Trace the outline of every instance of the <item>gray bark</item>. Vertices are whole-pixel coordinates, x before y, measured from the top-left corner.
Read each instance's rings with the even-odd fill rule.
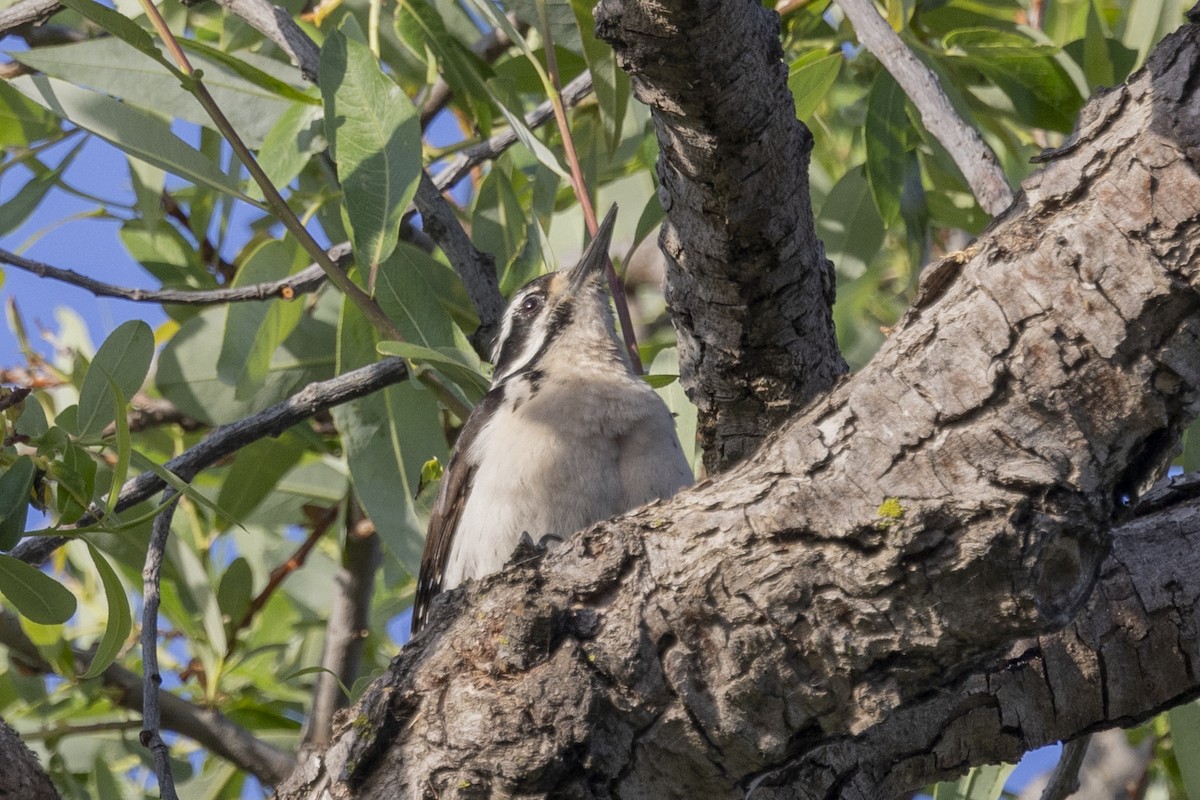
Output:
[[[1074,139],[1025,184],[1017,204],[968,250],[927,269],[916,301],[872,363],[775,431],[755,455],[690,491],[576,535],[544,560],[444,595],[427,627],[344,719],[329,750],[305,761],[279,792],[281,798],[537,797],[624,798],[842,797],[875,800],[1100,727],[1129,724],[1200,692],[1196,603],[1200,593],[1200,505],[1162,501],[1132,523],[1126,501],[1159,474],[1200,399],[1200,85],[1200,29],[1190,24],[1161,44],[1142,71],[1089,105]],[[674,18],[731,38],[755,23],[756,3],[704,4],[710,16]],[[730,290],[721,314],[769,294],[775,272]],[[665,243],[708,254],[712,238],[693,238],[677,215]],[[770,376],[774,361],[742,334],[748,368]],[[624,17],[623,25],[692,42],[689,32]],[[675,254],[671,279],[706,287],[687,259]],[[722,197],[740,191],[719,174],[705,178]],[[763,323],[798,331],[813,321],[786,317]],[[669,193],[692,177],[663,168]],[[717,444],[722,464],[742,445]],[[690,142],[664,155],[680,164]],[[713,375],[702,359],[692,359],[698,374]],[[758,137],[739,140],[754,153]]]
[[[0,798],[21,798],[21,800],[60,800],[60,796],[35,756],[28,748],[16,732],[0,719]]]
[[[812,134],[796,119],[781,50],[777,14],[756,3],[724,0],[684,1],[648,4],[625,0],[603,0],[596,6],[597,34],[614,46],[620,66],[629,73],[636,98],[651,108],[659,144],[660,199],[667,216],[659,239],[667,263],[667,296],[677,333],[682,383],[699,411],[699,434],[707,470],[714,474],[753,453],[765,432],[774,429],[804,404],[827,391],[848,368],[838,351],[831,315],[835,283],[834,272],[815,233],[807,180]]]

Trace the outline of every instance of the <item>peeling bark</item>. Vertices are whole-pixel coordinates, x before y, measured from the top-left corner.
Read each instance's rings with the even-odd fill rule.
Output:
[[[834,797],[876,800],[1055,739],[1136,720],[1200,691],[1195,665],[1198,505],[1174,506],[1108,535],[1130,513],[1126,501],[1158,475],[1200,400],[1200,85],[1200,29],[1190,24],[1159,46],[1144,70],[1089,105],[1075,139],[1025,184],[1023,197],[973,247],[928,269],[916,302],[871,364],[777,430],[752,458],[678,496],[577,534],[547,558],[444,595],[427,627],[342,721],[331,749],[306,761],[279,792],[281,798],[537,797],[620,798]]]

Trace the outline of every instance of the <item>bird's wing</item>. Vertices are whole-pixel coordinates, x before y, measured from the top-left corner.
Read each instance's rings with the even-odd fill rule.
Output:
[[[500,403],[503,395],[502,386],[487,393],[475,407],[459,435],[447,468],[443,475],[437,498],[432,510],[421,563],[412,614],[411,632],[414,636],[426,621],[430,603],[442,589],[444,571],[458,525],[468,498],[477,466],[470,456],[471,447]]]

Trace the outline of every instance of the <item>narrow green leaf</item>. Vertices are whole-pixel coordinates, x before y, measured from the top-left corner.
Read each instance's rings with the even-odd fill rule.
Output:
[[[253,396],[237,397],[235,388],[222,381],[217,371],[218,348],[213,345],[225,327],[226,307],[210,308],[188,320],[165,347],[159,359],[155,379],[159,391],[188,415],[211,424],[221,424],[235,421],[283,399],[307,383],[330,378],[333,373],[335,340],[333,323],[326,315],[324,304],[319,302],[315,315],[305,315],[287,341],[273,355],[267,377]],[[338,299],[331,295],[332,304]]]
[[[0,554],[0,592],[21,615],[34,622],[45,625],[64,624],[74,615],[77,605],[74,595],[54,579],[31,566],[13,557]]]
[[[934,796],[935,800],[998,800],[1003,793],[1005,781],[1015,768],[1015,765],[1004,764],[1000,765],[988,765],[972,768],[968,773],[957,781],[939,783],[935,789]]]
[[[100,576],[104,590],[108,609],[108,618],[104,633],[99,641],[90,666],[82,677],[86,679],[97,677],[111,664],[116,660],[132,629],[132,614],[128,599],[117,573],[100,551],[88,541],[87,546],[92,560]]]
[[[190,181],[234,196],[254,204],[216,164],[173,134],[168,124],[159,117],[108,97],[43,75],[14,78],[9,83],[35,102],[102,138],[124,151]]]
[[[154,350],[154,336],[148,325],[140,320],[131,320],[118,327],[99,348],[86,374],[80,391],[79,410],[77,422],[79,436],[96,436],[115,419],[115,386],[127,399],[140,389],[148,373]]]
[[[599,41],[594,34],[593,3],[588,0],[572,0],[571,4],[581,38],[582,52],[593,80],[593,91],[597,100],[609,153],[611,155],[620,142],[622,129],[630,97],[630,87],[628,77],[617,64],[615,51],[606,43]]]
[[[797,118],[803,121],[810,118],[826,95],[839,74],[843,59],[842,53],[826,54],[826,50],[815,50],[801,56],[791,63],[789,68],[788,87],[793,95]]]
[[[381,354],[406,358],[420,365],[432,366],[464,391],[472,403],[477,403],[488,390],[491,381],[470,363],[462,351],[448,348],[433,349],[405,342],[393,341],[386,341],[378,344],[377,349]]]
[[[5,81],[0,81],[0,146],[10,146],[25,147],[39,140],[50,137],[60,130],[61,124],[58,118],[14,89]]]
[[[410,382],[394,386],[331,410],[340,434],[356,495],[376,525],[385,547],[413,575],[417,574],[423,549],[425,520],[418,516],[414,501],[423,464],[430,458],[446,459],[446,446],[441,431],[441,415],[437,401],[431,393]],[[339,371],[343,372],[377,359],[376,333],[357,308],[345,301],[339,331]],[[407,320],[399,320],[400,325],[408,324]]]
[[[570,0],[510,0],[505,5],[519,20],[529,26],[532,30],[541,31],[540,15],[544,12],[548,20],[552,39],[556,46],[582,56],[584,48],[580,33],[580,28],[573,9]]]
[[[279,188],[288,186],[300,173],[313,155],[325,149],[329,145],[324,135],[323,110],[307,105],[296,103],[281,115],[266,136],[258,155],[259,163],[273,185]],[[257,197],[261,196],[261,189],[254,185],[249,190]]]
[[[109,490],[105,504],[105,517],[109,516],[114,512],[120,491],[128,475],[132,448],[132,443],[128,419],[125,411],[127,400],[119,385],[110,378],[109,385],[113,395],[115,420],[117,460],[112,470]]]
[[[319,94],[306,86],[299,88],[278,75],[267,71],[268,64],[282,68],[280,74],[293,74],[295,69],[288,65],[261,57],[253,61],[254,53],[243,53],[236,57],[225,51],[194,39],[179,39],[182,48],[200,57],[200,65],[203,69],[206,62],[219,64],[248,82],[287,100],[319,108],[322,104]],[[205,67],[204,82],[208,87],[212,73],[211,69]]]
[[[235,387],[235,397],[242,399],[252,396],[260,388],[267,377],[274,354],[299,324],[305,308],[302,301],[277,298],[260,303],[241,303],[230,305],[217,364],[218,376],[227,384]],[[285,240],[266,240],[253,249],[231,283],[233,287],[269,282],[285,278],[303,268],[308,262],[308,256],[293,238]]]
[[[35,171],[35,176],[28,181],[13,197],[0,206],[0,236],[8,234],[22,224],[39,205],[50,189],[57,185],[63,173],[71,164],[85,142],[81,139],[53,169],[48,168],[35,158],[29,159],[25,164]]]
[[[74,523],[82,517],[90,505],[95,486],[96,464],[87,451],[72,442],[64,449],[61,460],[53,462],[49,465],[49,473],[57,481],[57,506],[61,521],[68,524]]]
[[[1193,701],[1171,709],[1168,713],[1173,751],[1179,766],[1188,800],[1200,800],[1200,701]]]
[[[22,62],[52,77],[110,95],[141,109],[182,119],[216,131],[216,125],[202,105],[184,86],[175,72],[164,68],[161,62],[151,62],[115,38],[99,38],[60,46],[39,48],[14,55]],[[294,100],[248,80],[221,61],[214,60],[206,55],[194,54],[192,58],[194,68],[203,74],[203,83],[244,141],[256,149],[280,115],[290,107]]]
[[[835,265],[839,274],[852,280],[862,275],[883,242],[884,225],[872,199],[869,186],[864,177],[862,168],[854,168],[846,173],[837,183],[826,198],[817,217],[817,231],[825,245],[826,253]]]
[[[665,388],[679,380],[679,374],[648,374],[641,376],[642,380],[654,389],[660,389]]]
[[[253,577],[249,562],[243,557],[239,557],[229,564],[221,578],[217,594],[217,601],[223,616],[228,620],[232,634],[232,626],[237,625],[248,609],[252,599]]]
[[[907,167],[908,118],[905,112],[906,96],[893,77],[885,70],[880,70],[870,90],[865,128],[866,161],[865,171],[875,204],[886,225],[893,225],[900,215],[900,198]]]
[[[240,524],[275,490],[279,482],[299,461],[305,450],[305,443],[292,432],[286,432],[279,437],[262,439],[243,448],[239,451],[222,484],[216,502],[228,517]]]
[[[174,74],[178,80],[185,82],[190,79],[166,58],[155,43],[149,32],[119,12],[92,0],[62,0],[62,5],[77,12],[114,36],[152,59]]]
[[[24,532],[31,492],[36,472],[36,468],[30,456],[19,456],[0,477],[0,550],[11,550],[17,543]]]
[[[1110,87],[1114,85],[1114,65],[1109,56],[1107,32],[1097,10],[1095,0],[1088,4],[1088,10],[1083,52],[1083,68],[1089,84],[1089,89],[1095,90],[1099,86]]]
[[[396,247],[402,215],[414,196],[422,168],[419,117],[410,100],[396,84],[382,72],[373,54],[366,46],[348,38],[340,30],[332,32],[322,47],[320,67],[321,87],[325,103],[325,130],[337,165],[351,231],[351,239],[359,265],[370,266],[384,261]]]

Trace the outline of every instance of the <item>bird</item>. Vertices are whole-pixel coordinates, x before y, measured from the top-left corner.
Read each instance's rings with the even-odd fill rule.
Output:
[[[576,265],[535,278],[516,292],[506,310],[492,353],[494,371],[489,390],[468,416],[449,459],[431,513],[416,589],[411,627],[414,636],[427,621],[431,601],[440,593],[503,569],[524,536],[542,544],[674,493],[693,482],[694,476],[677,435],[672,414],[650,385],[637,374],[617,333],[603,275],[617,210],[614,204]]]

